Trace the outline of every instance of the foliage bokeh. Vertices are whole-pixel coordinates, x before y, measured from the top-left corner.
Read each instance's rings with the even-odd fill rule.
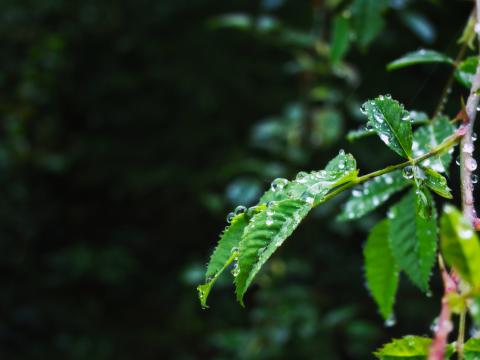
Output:
[[[320,169],[341,147],[355,153],[363,171],[375,170],[393,159],[375,138],[350,143],[345,140],[346,130],[360,127],[359,103],[370,97],[389,92],[410,108],[432,112],[448,73],[442,66],[387,73],[384,65],[404,53],[420,47],[436,48],[452,55],[471,6],[470,2],[426,1],[391,1],[384,15],[387,25],[368,48],[352,47],[343,63],[332,66],[327,55],[332,14],[345,7],[345,1],[297,1],[287,0],[239,1],[85,1],[35,0],[20,2],[11,0],[0,3],[1,64],[0,183],[3,191],[0,203],[0,266],[2,270],[0,356],[7,359],[159,359],[277,359],[286,358],[364,359],[386,339],[406,333],[429,334],[429,323],[438,309],[438,300],[423,297],[404,278],[401,283],[402,302],[397,304],[397,326],[385,328],[364,285],[361,252],[366,233],[379,217],[375,215],[347,225],[333,221],[343,200],[339,199],[320,207],[272,260],[248,295],[246,310],[236,304],[227,280],[214,290],[209,311],[200,310],[194,288],[202,279],[206,259],[224,224],[225,215],[237,204],[251,205],[276,176],[291,177],[300,170]],[[459,88],[451,96],[450,109],[458,108]],[[441,291],[437,280],[433,280],[434,295]]]

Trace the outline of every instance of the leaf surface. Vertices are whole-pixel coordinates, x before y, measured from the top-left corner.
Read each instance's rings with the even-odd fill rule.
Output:
[[[349,26],[349,22],[347,18],[343,15],[337,15],[333,21],[333,28],[332,35],[330,57],[333,64],[338,63],[343,57],[348,49],[349,45],[349,39],[350,35]]]
[[[435,260],[437,245],[436,212],[434,206],[431,210],[431,215],[428,219],[421,216],[421,203],[417,197],[415,189],[412,189],[395,205],[390,209],[389,214],[390,224],[389,241],[393,256],[401,269],[405,272],[415,285],[425,292],[429,289],[429,280]],[[428,200],[432,202],[433,200],[427,191]]]
[[[430,123],[417,129],[413,135],[413,146],[412,144],[413,156],[416,158],[427,153],[435,147],[439,145],[448,137],[454,133],[455,129],[453,125],[449,121],[448,117],[440,116]],[[446,152],[438,156],[429,158],[422,162],[422,166],[430,167],[434,170],[441,173],[447,172],[452,159],[451,153]]]
[[[468,282],[474,288],[480,286],[480,246],[478,238],[471,225],[456,208],[450,205],[446,205],[441,220],[441,250],[446,262],[456,270],[464,280]]]
[[[449,57],[443,54],[433,50],[428,50],[422,49],[417,51],[411,52],[404,55],[398,59],[392,62],[387,65],[387,69],[389,71],[398,69],[418,64],[431,63],[445,63],[453,65],[454,61]]]
[[[389,230],[389,220],[383,220],[372,229],[367,240],[364,250],[365,270],[367,285],[374,299],[377,304],[384,319],[388,319],[393,314],[393,307],[398,286],[399,276],[399,270],[391,253],[388,242]]]
[[[352,195],[346,203],[341,214],[338,217],[339,220],[348,220],[357,219],[365,215],[387,201],[392,195],[406,187],[409,183],[403,176],[401,170],[399,170],[379,176],[365,183],[352,191]]]
[[[234,281],[238,300],[243,304],[243,297],[247,289],[260,269],[270,257],[283,243],[292,233],[311,209],[313,205],[301,200],[297,200],[286,199],[277,202],[269,207],[264,211],[254,216],[246,228],[239,246],[239,256],[238,263],[239,271]]]
[[[388,96],[381,96],[373,100],[368,101],[363,104],[363,112],[368,116],[368,123],[377,133],[382,141],[399,155],[406,158],[411,158],[412,154],[412,129],[410,119],[410,115],[398,101],[392,99]]]

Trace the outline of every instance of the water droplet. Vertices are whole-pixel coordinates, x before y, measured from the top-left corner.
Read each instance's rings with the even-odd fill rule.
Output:
[[[466,228],[468,229],[461,229],[459,232],[459,236],[464,239],[472,239],[470,238],[474,235],[473,230]]]
[[[395,325],[396,323],[396,318],[394,314],[392,313],[385,321],[385,323],[384,323],[386,327],[391,327]]]
[[[232,247],[231,250],[231,254],[235,253],[239,251],[239,248],[237,247]]]
[[[392,98],[391,94],[387,94],[384,96],[388,99],[391,99]]]
[[[466,168],[470,171],[475,171],[477,168],[477,164],[476,160],[472,158],[468,158],[465,163]]]
[[[302,179],[304,182],[304,178],[309,175],[308,174],[307,172],[302,171],[300,172],[296,175],[296,179],[298,182],[302,182]]]
[[[475,174],[473,174],[472,177],[472,183],[474,184],[478,183],[478,176]]]
[[[402,173],[404,178],[409,180],[413,178],[414,176],[414,170],[412,166],[405,166],[407,167],[403,168]]]
[[[239,215],[247,211],[247,208],[244,206],[240,206],[242,205],[238,206],[237,206],[234,211],[235,216]]]
[[[228,214],[226,218],[227,223],[231,223],[231,222],[235,216],[236,215],[232,212],[228,213]]]
[[[438,329],[438,317],[436,317],[433,321],[430,327],[430,330],[434,333],[436,333]]]
[[[240,271],[240,266],[238,264],[238,259],[235,259],[235,261],[233,265],[233,268],[231,272],[234,277],[237,277],[239,275]]]
[[[474,29],[475,33],[480,34],[480,23],[477,22],[474,27]]]
[[[409,113],[405,113],[402,117],[402,121],[405,121],[410,122],[411,120],[410,114]]]
[[[269,217],[266,219],[266,225],[269,226],[273,224],[273,219]]]
[[[429,298],[431,298],[433,295],[432,291],[430,290],[429,289],[426,293],[426,296]]]
[[[362,195],[362,191],[357,189],[354,189],[352,192],[352,196],[355,197],[360,197]]]
[[[480,106],[477,106],[476,109],[478,111],[480,111]]]
[[[395,215],[393,211],[391,210],[389,210],[387,214],[387,217],[390,219],[394,219],[395,217]]]
[[[282,178],[278,178],[274,180],[273,181],[271,184],[271,189],[273,192],[280,191],[287,185],[289,181],[286,179]]]
[[[455,163],[457,163],[455,164],[459,166],[461,162],[460,156],[459,155],[456,159]]]
[[[345,167],[345,162],[344,161],[340,161],[338,167],[340,169],[344,169]]]
[[[379,100],[383,101],[384,99],[384,97],[385,96],[381,95],[377,98],[379,98]]]
[[[314,198],[311,194],[307,193],[303,193],[305,194],[302,194],[301,199],[302,200],[311,205],[314,203]]]
[[[471,137],[473,141],[476,141],[477,139],[477,135],[474,131],[474,134],[473,132]]]
[[[380,203],[380,199],[377,197],[373,197],[372,202],[374,206],[378,206]]]
[[[345,153],[344,149],[340,149],[339,151],[339,155],[343,155],[341,156],[345,155]]]
[[[472,154],[474,150],[474,145],[471,143],[467,143],[463,145],[462,150],[463,152],[467,153]]]
[[[383,134],[379,134],[380,138],[385,144],[389,145],[390,141],[389,137],[387,135]]]
[[[375,121],[381,124],[384,121],[383,116],[378,113],[374,113],[374,117]]]

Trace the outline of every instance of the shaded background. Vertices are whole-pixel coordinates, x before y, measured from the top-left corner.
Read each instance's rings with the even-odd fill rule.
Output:
[[[385,212],[385,208],[358,222],[344,224],[333,221],[345,197],[319,207],[272,259],[247,296],[245,310],[236,303],[227,276],[212,291],[209,310],[200,310],[195,288],[202,280],[206,261],[225,223],[225,215],[238,204],[253,204],[276,176],[291,178],[300,170],[319,169],[342,148],[355,154],[363,173],[399,160],[374,138],[351,143],[344,140],[347,131],[363,124],[359,108],[363,100],[387,92],[410,108],[432,112],[448,74],[448,67],[422,66],[387,74],[385,64],[408,51],[427,46],[455,56],[456,42],[472,6],[470,1],[391,1],[384,15],[387,26],[367,49],[353,46],[342,63],[332,66],[327,57],[332,14],[348,6],[348,1],[265,0],[259,1],[172,0],[101,1],[5,0],[0,3],[0,189],[0,271],[0,357],[6,359],[367,359],[375,348],[394,335],[430,333],[430,323],[437,313],[441,289],[437,278],[433,280],[434,297],[428,299],[402,278],[396,326],[386,329],[364,285],[361,248],[368,230]],[[455,113],[462,89],[454,88],[449,114]]]

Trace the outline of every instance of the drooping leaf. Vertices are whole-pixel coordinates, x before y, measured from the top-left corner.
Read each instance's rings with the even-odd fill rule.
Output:
[[[321,203],[328,192],[336,187],[353,180],[357,177],[358,171],[355,160],[352,155],[346,154],[342,149],[337,156],[328,163],[324,170],[308,173],[299,173],[294,181],[289,182],[286,180],[274,181],[271,188],[262,198],[259,202],[269,204],[265,210],[252,217],[248,225],[245,229],[239,245],[239,272],[235,279],[237,298],[241,303],[244,294],[258,272],[263,265],[273,253],[294,230],[315,204]]]
[[[389,147],[401,156],[407,158],[411,158],[412,154],[412,131],[410,119],[410,115],[399,102],[388,96],[380,96],[374,100],[370,100],[363,104],[363,112],[368,116],[368,123],[378,134],[381,140]]]
[[[357,219],[365,215],[385,202],[395,193],[406,187],[409,183],[403,176],[401,171],[397,169],[397,171],[379,176],[365,183],[361,186],[353,190],[351,196],[345,205],[342,212],[337,219],[341,220],[348,220]]]
[[[353,26],[353,29],[356,35],[357,43],[361,49],[366,49],[367,47],[381,31],[384,25],[384,21],[382,17],[382,14],[388,6],[388,0],[354,0],[351,6],[351,10]]]
[[[402,21],[408,28],[422,40],[427,43],[431,43],[435,40],[436,36],[436,32],[435,28],[428,18],[419,13],[410,11],[401,11],[399,14]]]
[[[297,200],[285,199],[277,202],[269,207],[264,211],[254,216],[245,230],[239,245],[238,273],[235,278],[235,283],[237,298],[243,304],[243,297],[248,287],[256,275],[263,265],[275,251],[292,233],[312,208],[312,204],[306,202],[302,200]]]
[[[480,359],[480,339],[474,338],[470,338],[464,345],[464,360],[476,360]]]
[[[395,298],[398,286],[399,274],[399,270],[390,251],[388,240],[389,232],[389,220],[383,220],[374,227],[371,231],[364,249],[365,269],[367,285],[374,299],[377,304],[384,319],[388,319],[392,315]]]
[[[331,44],[330,57],[333,64],[337,63],[341,60],[348,49],[349,44],[350,40],[349,39],[350,35],[349,26],[349,22],[346,16],[342,15],[337,15],[333,21],[333,26]]]
[[[467,281],[474,288],[480,286],[480,246],[478,238],[471,225],[456,208],[450,205],[446,205],[441,220],[441,245],[442,253],[447,263],[455,269],[459,273],[463,280]]]
[[[450,199],[452,198],[451,190],[448,186],[446,178],[434,170],[430,168],[423,168],[425,176],[425,185],[433,191],[439,195],[445,198]]]
[[[416,190],[412,189],[395,205],[390,210],[388,216],[390,220],[389,235],[389,244],[396,262],[412,281],[416,285],[422,290],[426,292],[429,287],[428,283],[435,260],[437,245],[436,214],[435,207],[431,208],[431,217],[425,218],[420,215],[421,207],[421,199],[417,198]],[[425,194],[430,202],[434,202],[427,190]]]
[[[238,250],[239,243],[244,230],[248,223],[247,217],[245,213],[241,213],[233,218],[230,224],[222,234],[217,246],[212,255],[208,264],[205,279],[205,284],[203,284],[198,287],[199,295],[202,307],[206,308],[207,306],[206,302],[210,291],[215,282],[222,273],[234,259]]]
[[[387,67],[388,70],[394,70],[418,64],[427,63],[441,63],[454,64],[454,61],[449,57],[443,54],[433,50],[428,50],[422,49],[417,51],[408,53],[396,60],[388,64]]]
[[[403,359],[408,360],[427,360],[429,349],[432,343],[432,339],[424,337],[408,335],[400,339],[394,339],[390,343],[383,345],[383,347],[377,350],[374,354],[379,360],[399,360]],[[445,359],[447,359],[456,351],[453,345],[447,345],[445,352]]]
[[[332,188],[353,180],[357,177],[358,171],[354,157],[350,154],[341,151],[338,155],[328,163],[324,170],[309,172],[311,173],[302,172],[298,173],[295,180],[289,181],[285,179],[277,179],[273,181],[270,189],[259,199],[259,204],[266,204],[271,201],[278,201],[286,199],[298,199],[311,202],[316,205],[321,202],[323,198]]]
[[[427,153],[435,147],[439,145],[448,137],[454,133],[455,129],[446,116],[440,116],[431,123],[418,128],[413,135],[413,145],[412,143],[413,156],[416,158]],[[451,163],[452,157],[448,151],[438,156],[423,160],[422,165],[426,167],[430,167],[434,170],[441,173],[446,173]]]
[[[457,81],[464,86],[469,89],[471,88],[473,79],[478,65],[478,56],[472,56],[467,58],[458,65],[454,73]]]

